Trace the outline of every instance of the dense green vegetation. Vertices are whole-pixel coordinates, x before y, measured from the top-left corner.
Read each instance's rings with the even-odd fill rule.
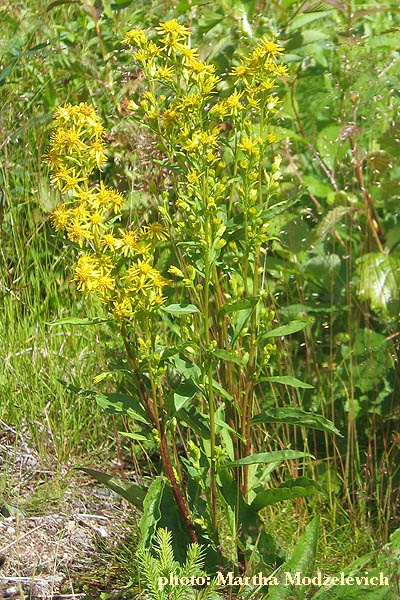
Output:
[[[134,441],[116,432],[132,432],[132,415],[112,406],[113,392],[136,393],[135,385],[112,371],[127,365],[119,330],[113,323],[85,326],[53,322],[71,317],[88,319],[107,314],[99,299],[81,294],[71,280],[81,248],[52,229],[50,216],[61,196],[50,182],[50,170],[45,158],[49,144],[54,110],[65,103],[94,105],[104,124],[107,156],[101,179],[124,194],[121,225],[154,223],[168,191],[170,217],[181,218],[174,202],[186,159],[159,143],[156,126],[145,127],[145,118],[132,119],[128,101],[139,101],[148,84],[122,41],[127,31],[139,27],[147,30],[172,17],[191,30],[191,43],[223,79],[215,93],[227,99],[235,88],[231,73],[264,36],[282,46],[288,74],[277,77],[278,110],[264,127],[255,115],[252,135],[274,135],[261,160],[259,192],[268,205],[285,207],[268,213],[267,242],[258,262],[256,250],[241,239],[242,216],[232,224],[239,257],[253,275],[259,270],[263,299],[255,311],[245,279],[234,275],[232,287],[219,281],[232,307],[225,310],[227,327],[235,327],[233,303],[243,300],[241,315],[248,310],[246,329],[236,335],[236,361],[220,352],[219,360],[233,367],[218,370],[219,383],[230,382],[225,395],[215,388],[216,410],[251,377],[253,335],[263,325],[265,334],[276,328],[283,333],[267,339],[276,345],[262,367],[262,375],[276,380],[256,382],[251,442],[255,453],[295,450],[314,457],[287,458],[270,471],[252,471],[267,491],[297,477],[317,482],[319,494],[297,493],[297,499],[272,504],[261,511],[266,533],[274,536],[274,558],[288,570],[305,569],[305,556],[317,555],[314,569],[336,574],[358,558],[360,570],[388,571],[392,588],[332,591],[332,598],[398,598],[399,459],[400,241],[399,93],[400,16],[396,2],[340,0],[322,2],[234,0],[211,3],[192,1],[56,1],[44,5],[36,0],[23,0],[0,6],[0,98],[0,139],[1,331],[0,420],[14,429],[28,431],[41,456],[51,456],[60,468],[70,465],[105,469],[116,453],[120,462],[132,462],[167,506],[157,435],[142,423],[136,423]],[[239,560],[250,574],[256,540],[238,542],[238,555],[230,555],[229,499],[214,499],[211,491],[208,534],[201,541],[211,548],[221,542],[223,559],[235,570]],[[245,214],[235,187],[240,174],[233,136],[240,126],[230,114],[218,126],[225,143],[224,159],[233,203]],[[195,458],[184,442],[201,439],[201,431],[178,415],[179,441],[175,444],[169,430],[168,445],[175,460],[178,453],[189,478]],[[156,333],[168,344],[185,345],[193,316],[166,313]],[[134,559],[135,540],[131,555],[112,559],[128,562],[132,585],[125,594],[150,593],[151,578],[146,570],[138,577]],[[156,257],[157,267],[165,275],[170,264],[181,267],[192,260],[207,261],[206,255],[180,254],[169,247]],[[169,523],[153,521],[142,525],[141,563],[151,565],[152,531]],[[289,598],[290,590],[242,589],[228,589],[239,598]],[[281,155],[279,188],[271,194],[262,177],[272,172],[273,156]],[[168,290],[168,304],[198,304],[195,291]],[[295,410],[329,420],[334,426],[303,427]],[[206,446],[202,446],[203,485],[213,487],[213,473],[207,470]],[[292,597],[322,598],[324,593],[309,586]],[[232,436],[236,460],[247,455],[239,437]],[[210,390],[192,404],[206,415]],[[226,277],[239,270],[231,252],[226,261]],[[157,531],[169,557],[184,560]],[[0,475],[0,488],[6,499],[14,494]],[[171,384],[182,366],[169,362]],[[210,305],[218,300],[218,288],[210,283]],[[216,442],[229,449],[227,428]],[[245,468],[237,478],[246,497]],[[197,284],[207,278],[198,266]],[[228,489],[232,482],[227,474],[221,485]],[[207,351],[199,339],[199,358]],[[142,497],[129,498],[140,508]],[[211,572],[209,551],[204,568]],[[109,373],[94,382],[92,378],[102,372]],[[264,557],[266,573],[273,564]],[[299,542],[290,564],[285,562]],[[147,386],[148,369],[141,369]]]

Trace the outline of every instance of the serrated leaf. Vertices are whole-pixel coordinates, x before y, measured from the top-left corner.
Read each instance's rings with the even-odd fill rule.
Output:
[[[243,458],[236,461],[230,462],[220,466],[221,469],[224,468],[236,466],[241,466],[253,464],[266,464],[277,461],[284,460],[293,460],[293,459],[309,457],[314,458],[311,454],[292,450],[288,449],[288,450],[273,451],[271,452],[254,454]]]
[[[282,384],[291,386],[296,388],[300,388],[309,389],[314,388],[314,386],[306,383],[292,376],[272,376],[268,377],[264,377],[259,380],[260,382],[269,381]]]
[[[293,425],[297,425],[331,433],[342,437],[339,431],[332,422],[321,415],[306,412],[300,409],[292,407],[279,407],[264,410],[261,414],[257,415],[253,418],[253,423],[280,423]]]
[[[286,500],[292,500],[297,498],[310,496],[319,490],[319,486],[313,481],[305,477],[301,477],[296,479],[292,479],[281,483],[278,488],[269,489],[258,493],[251,504],[251,506],[254,510],[258,511],[267,506]]]

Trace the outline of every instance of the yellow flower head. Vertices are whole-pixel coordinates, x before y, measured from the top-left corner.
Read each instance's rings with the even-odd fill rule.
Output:
[[[75,270],[75,276],[72,280],[77,282],[77,286],[79,290],[87,293],[92,291],[96,285],[96,280],[99,276],[99,272],[96,267],[96,262],[94,258],[90,255],[84,254],[78,259],[77,264]]]
[[[125,34],[125,38],[123,39],[123,43],[140,47],[144,47],[147,43],[148,39],[144,30],[139,28],[137,28],[129,31]]]
[[[236,116],[237,116],[240,111],[244,109],[244,106],[240,103],[240,99],[241,99],[244,93],[244,89],[240,92],[237,91],[237,90],[233,90],[235,91],[225,100],[226,105],[228,108],[231,115]]]
[[[190,33],[188,29],[182,25],[178,23],[177,19],[171,19],[162,23],[157,27],[155,28],[159,33],[161,35],[168,39],[168,38],[185,39]]]
[[[169,236],[167,229],[160,223],[156,222],[147,226],[143,226],[140,231],[140,238],[146,240],[152,240],[163,241],[167,240]]]
[[[71,214],[69,210],[62,204],[54,209],[50,216],[51,222],[56,231],[64,230],[69,222]]]

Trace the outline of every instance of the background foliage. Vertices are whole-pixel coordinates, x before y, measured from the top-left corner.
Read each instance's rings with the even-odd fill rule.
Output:
[[[49,214],[57,202],[43,157],[48,142],[51,113],[61,103],[93,102],[105,122],[111,151],[105,170],[105,181],[126,194],[125,219],[152,219],[166,175],[148,134],[127,118],[127,102],[139,83],[120,41],[129,26],[152,27],[168,17],[180,15],[192,32],[202,58],[213,62],[220,73],[239,63],[253,37],[274,36],[285,48],[285,60],[290,66],[289,85],[281,90],[282,106],[274,132],[283,158],[281,200],[301,198],[292,210],[271,220],[269,232],[274,238],[265,260],[270,309],[275,311],[275,328],[294,319],[309,319],[307,329],[279,339],[276,362],[265,375],[280,377],[291,375],[315,385],[312,390],[271,384],[260,401],[265,407],[290,406],[317,412],[332,420],[344,438],[274,424],[264,430],[283,445],[309,449],[316,458],[309,470],[328,495],[294,504],[294,515],[301,515],[300,530],[314,509],[328,511],[322,526],[326,549],[342,534],[352,557],[370,549],[377,539],[383,544],[398,526],[399,328],[400,287],[399,156],[399,10],[395,2],[328,1],[324,2],[220,0],[211,4],[194,0],[147,2],[114,1],[41,3],[33,1],[2,3],[0,45],[0,149],[1,299],[5,317],[1,320],[1,359],[6,367],[0,375],[1,397],[0,418],[16,427],[29,426],[42,452],[55,452],[61,463],[74,452],[79,456],[115,445],[128,454],[130,444],[109,434],[113,427],[85,397],[67,395],[57,379],[68,380],[79,387],[92,386],[92,375],[99,363],[107,367],[109,354],[116,350],[111,331],[91,328],[50,328],[50,322],[68,315],[95,316],[100,308],[83,300],[69,282],[75,257],[49,227]],[[297,517],[282,527],[289,537],[298,530]],[[151,442],[145,442],[135,461],[155,451]],[[295,460],[285,466],[293,477],[299,471]],[[45,423],[53,435],[51,445],[46,431],[35,423]],[[102,335],[103,354],[96,336]],[[278,516],[270,515],[270,527]]]

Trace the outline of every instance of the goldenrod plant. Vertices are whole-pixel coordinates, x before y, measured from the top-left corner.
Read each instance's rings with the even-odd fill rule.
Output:
[[[274,147],[273,117],[279,105],[278,85],[287,75],[287,69],[280,61],[283,50],[274,40],[261,39],[248,56],[221,77],[213,66],[201,60],[197,49],[192,47],[189,29],[174,19],[161,23],[152,33],[137,28],[127,32],[124,40],[132,54],[141,84],[128,106],[133,119],[149,130],[170,174],[158,199],[159,220],[143,226],[123,224],[123,196],[94,175],[106,161],[103,126],[94,108],[85,104],[60,107],[55,112],[54,130],[48,160],[63,201],[52,214],[52,223],[81,249],[74,275],[79,291],[100,298],[106,313],[116,321],[127,358],[126,367],[134,383],[134,394],[102,394],[103,405],[132,417],[132,432],[125,434],[138,441],[151,437],[160,450],[163,471],[144,492],[137,484],[116,489],[145,511],[141,524],[143,549],[148,547],[158,528],[168,526],[183,559],[188,542],[206,544],[206,566],[211,570],[228,558],[241,567],[281,563],[283,558],[258,511],[273,503],[315,493],[318,485],[304,476],[273,486],[269,474],[286,460],[311,458],[305,446],[302,451],[271,444],[277,449],[267,452],[261,439],[268,439],[268,430],[254,444],[256,429],[274,421],[340,434],[324,417],[295,408],[270,408],[262,404],[262,393],[272,383],[308,386],[292,376],[273,378],[265,372],[276,348],[272,339],[304,329],[308,321],[297,321],[272,329],[274,314],[268,310],[265,259],[269,240],[268,220],[291,208],[294,201],[276,202],[275,194],[279,188],[281,160]],[[221,537],[221,516],[230,530]],[[104,474],[97,474],[100,480],[112,485]],[[159,256],[167,256],[168,270]],[[107,375],[98,374],[96,384]]]

